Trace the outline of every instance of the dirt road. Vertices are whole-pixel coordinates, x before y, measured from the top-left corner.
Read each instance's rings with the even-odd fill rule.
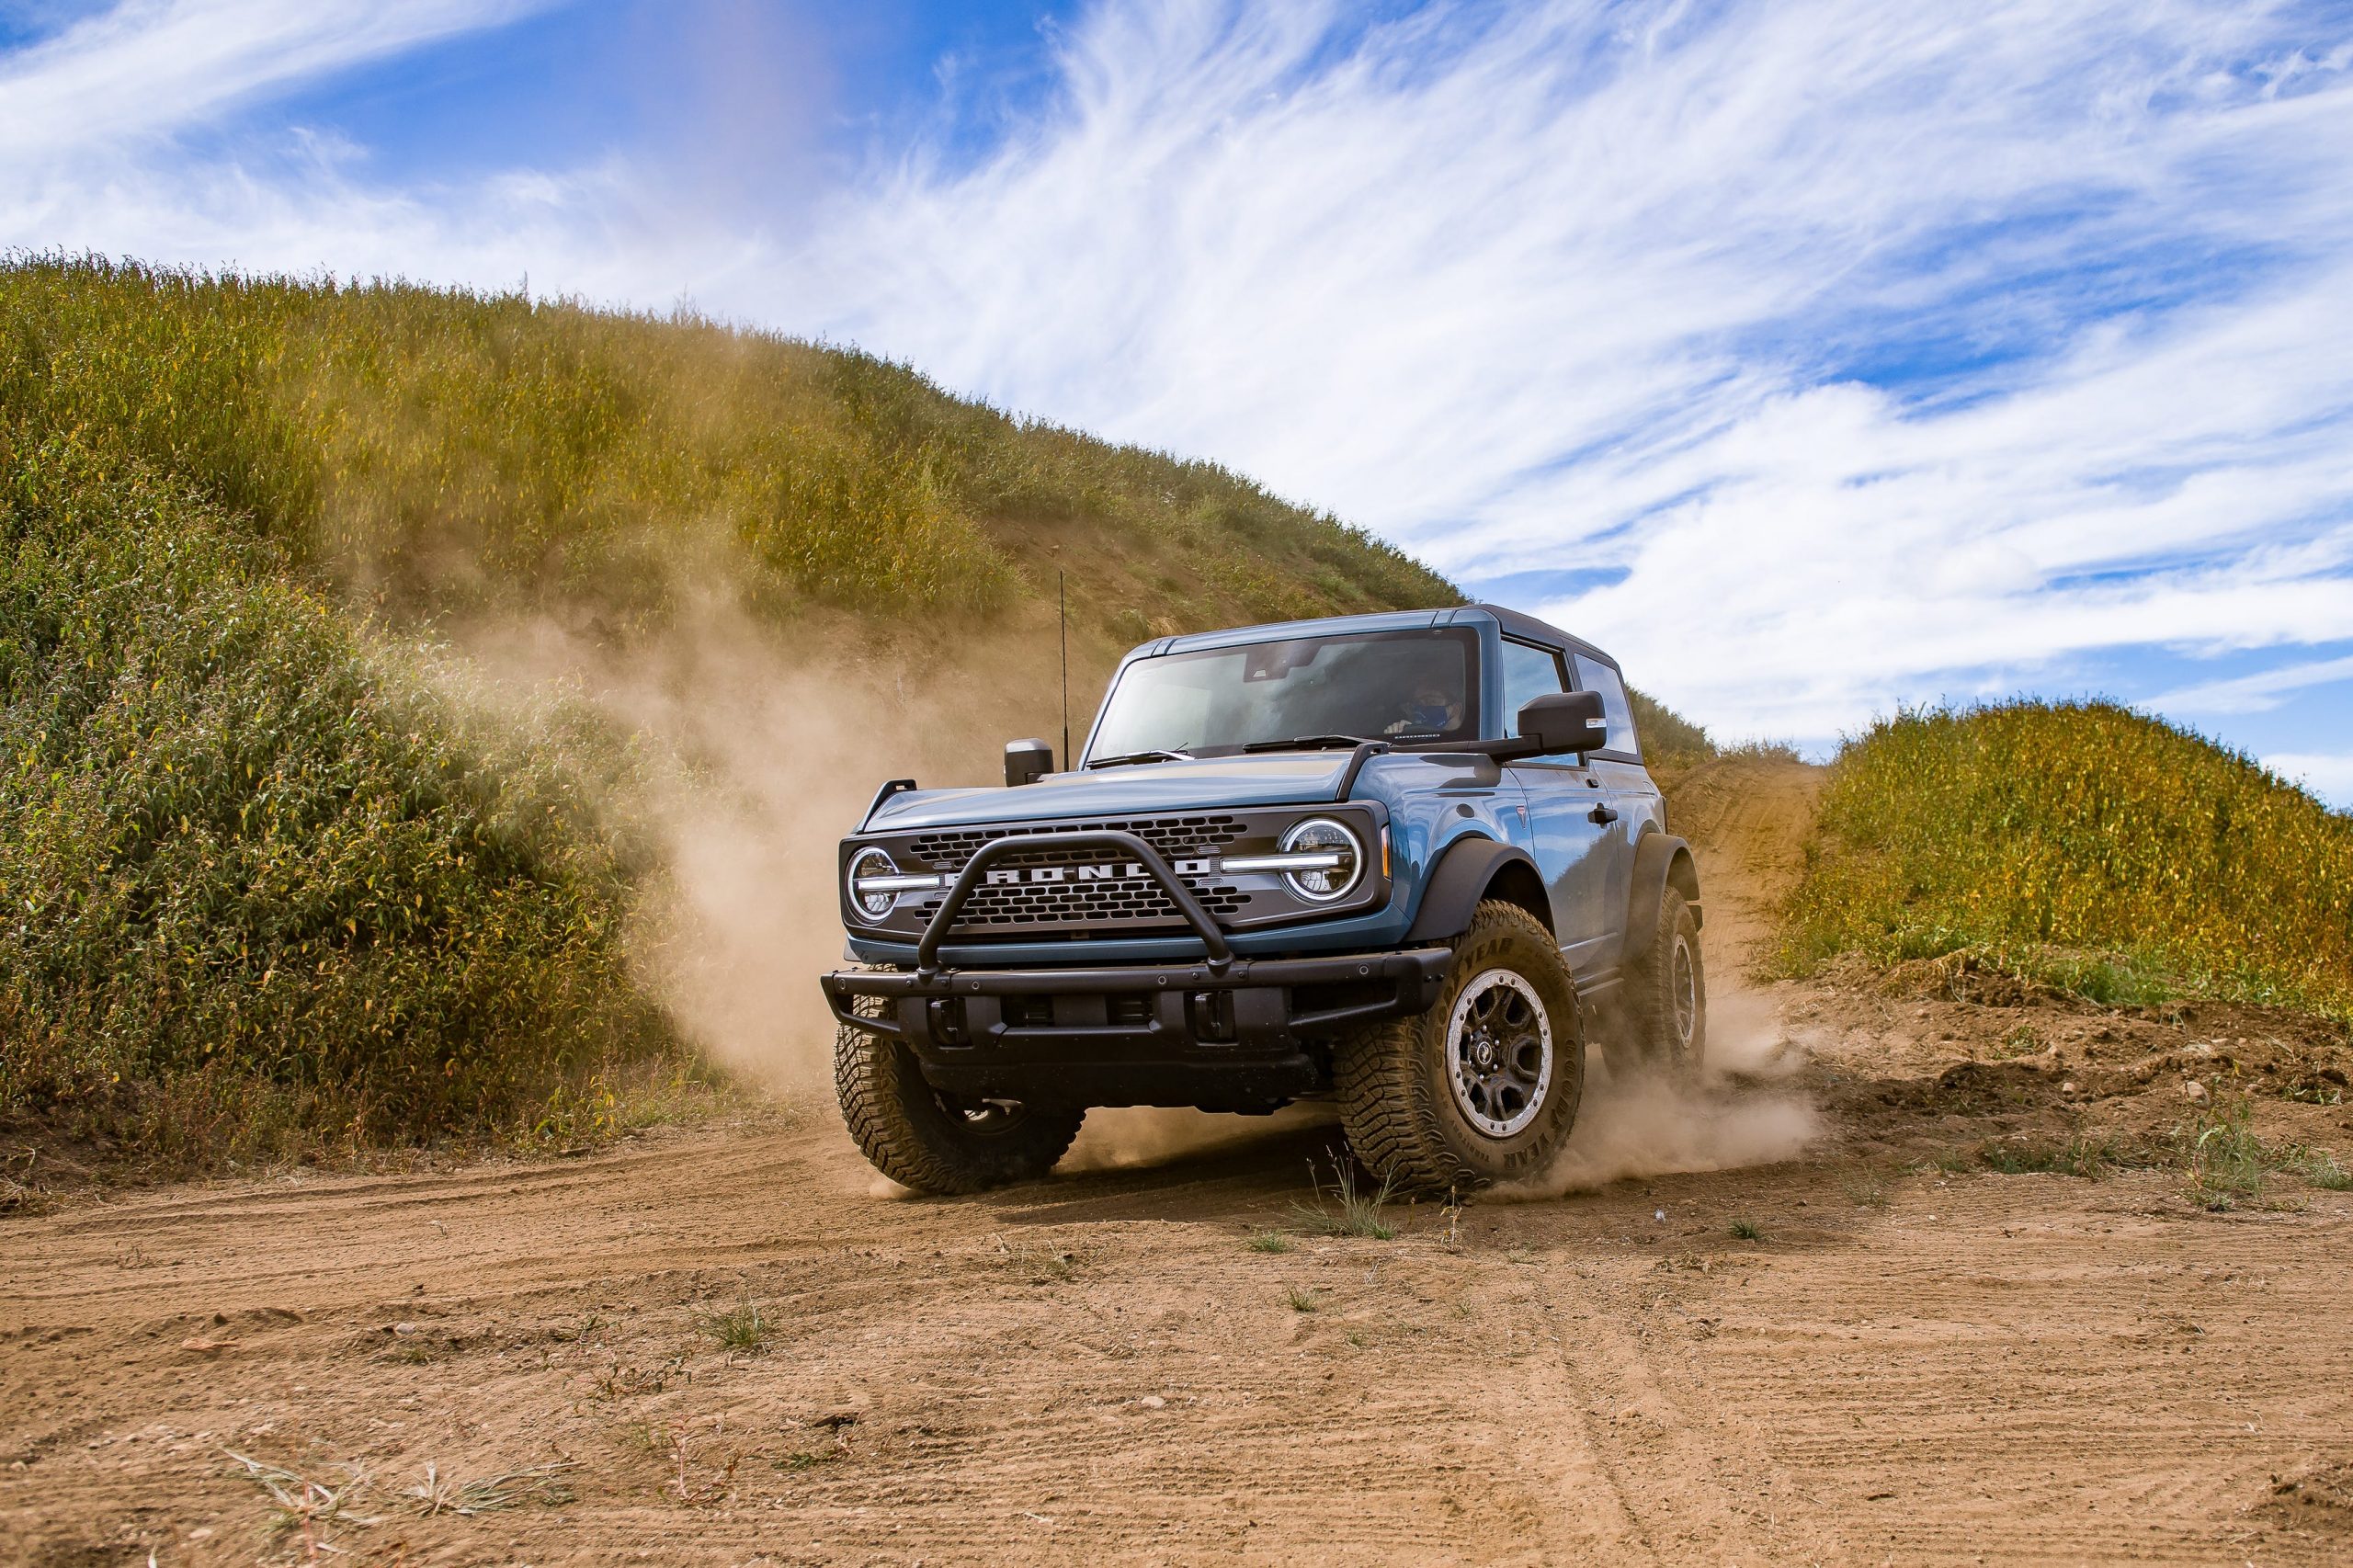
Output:
[[[1223,1141],[973,1202],[891,1197],[854,1153],[828,1108],[649,1140],[575,1161],[161,1190],[0,1221],[0,1561],[131,1564],[303,1560],[314,1545],[407,1562],[1132,1561],[2343,1562],[2353,1560],[2353,1197],[2279,1177],[2265,1203],[2210,1214],[2183,1199],[2177,1169],[2077,1176],[1938,1169],[1988,1141],[2156,1135],[2183,1118],[2189,1076],[2274,1088],[2347,1065],[2327,1030],[2246,1011],[2122,1015],[2013,994],[1961,973],[1912,984],[1779,984],[1720,1009],[1720,1043],[1738,1072],[1659,1125],[1657,1107],[1596,1096],[1580,1132],[1587,1175],[1805,1149],[1758,1167],[1633,1176],[1552,1199],[1403,1210],[1394,1240],[1319,1237],[1295,1210],[1335,1133],[1314,1114],[1176,1124]],[[1721,987],[1760,936],[1762,905],[1797,864],[1812,772],[1746,762],[1688,781],[1677,807],[1705,850],[1710,953]],[[2261,1129],[2353,1153],[2345,1108],[2256,1094]],[[284,1471],[277,1484],[315,1517],[356,1472],[335,1514],[271,1536],[272,1499],[228,1452]],[[1125,1118],[1124,1142],[1170,1135],[1169,1123]],[[1279,1229],[1290,1250],[1254,1251],[1252,1234]]]

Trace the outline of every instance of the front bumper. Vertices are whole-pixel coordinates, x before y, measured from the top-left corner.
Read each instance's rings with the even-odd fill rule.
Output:
[[[931,1086],[954,1095],[1055,1100],[1094,1106],[1159,1105],[1256,1109],[1324,1087],[1328,1070],[1312,1042],[1358,1026],[1424,1012],[1435,1002],[1451,964],[1451,949],[1440,947],[1380,953],[1110,967],[835,971],[821,977],[828,1006],[840,1023],[908,1046]],[[858,1010],[860,997],[878,1000],[878,1013]]]

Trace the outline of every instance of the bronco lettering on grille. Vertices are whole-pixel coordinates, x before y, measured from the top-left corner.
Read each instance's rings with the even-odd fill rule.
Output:
[[[985,885],[1008,886],[1074,883],[1141,880],[1147,875],[1140,863],[1108,863],[999,869],[990,870],[985,876]],[[1174,868],[1180,876],[1204,876],[1212,874],[1211,863],[1205,858],[1175,861]]]

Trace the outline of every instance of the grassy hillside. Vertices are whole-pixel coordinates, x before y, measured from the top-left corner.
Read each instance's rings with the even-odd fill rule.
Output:
[[[1051,585],[1059,556],[1086,561],[1070,585],[1079,616],[1120,641],[1158,630],[1460,600],[1451,585],[1361,532],[1286,504],[1222,468],[1106,444],[949,396],[911,370],[866,357],[685,318],[666,320],[416,287],[205,277],[89,259],[17,258],[0,267],[0,403],[23,429],[61,433],[197,489],[242,528],[279,544],[290,562],[401,614],[548,608],[621,634],[673,614],[684,580],[720,569],[773,615],[813,600],[868,613],[988,613]]]
[[[580,1125],[601,1115],[619,1084],[690,1057],[643,966],[634,926],[676,873],[626,777],[638,762],[625,720],[470,698],[467,661],[425,638],[554,624],[574,647],[623,651],[709,635],[710,608],[870,664],[878,648],[927,649],[946,626],[977,656],[1023,627],[1015,690],[1043,714],[1041,608],[1066,570],[1081,665],[1153,633],[1247,620],[1458,601],[1454,588],[1397,551],[1215,467],[1111,446],[947,396],[912,371],[858,355],[712,325],[419,288],[204,277],[87,259],[15,257],[0,269],[0,1121],[119,1142],[181,1164]],[[845,812],[826,796],[792,838],[821,846]],[[865,789],[827,758],[787,747],[835,791]],[[694,776],[692,756],[659,759],[666,778]],[[780,666],[772,648],[748,678],[756,690]],[[867,683],[924,678],[917,662]]]
[[[2353,823],[2240,756],[2147,717],[2110,705],[2017,703],[1963,712],[1913,712],[1880,723],[1841,751],[1822,801],[1817,841],[1790,909],[1784,960],[1800,971],[1849,950],[1883,964],[1975,949],[2005,965],[2106,1001],[2138,1002],[2180,994],[2290,1005],[2353,1017]]]

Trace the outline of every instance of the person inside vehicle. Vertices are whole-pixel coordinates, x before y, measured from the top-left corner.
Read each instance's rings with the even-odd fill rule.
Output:
[[[1390,735],[1410,734],[1426,735],[1441,734],[1457,727],[1461,723],[1462,705],[1459,692],[1451,696],[1435,682],[1424,682],[1405,708],[1403,717],[1387,726],[1383,733]]]

